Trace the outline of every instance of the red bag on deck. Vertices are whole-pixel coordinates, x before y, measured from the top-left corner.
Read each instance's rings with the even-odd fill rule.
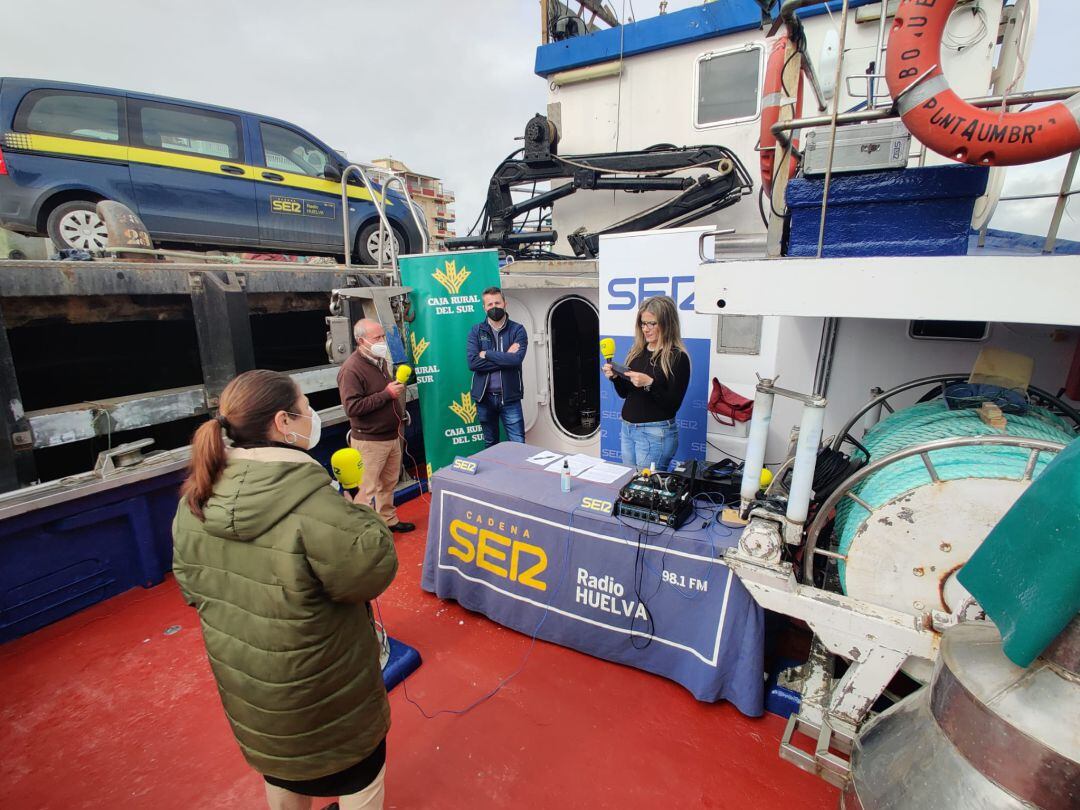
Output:
[[[751,419],[753,408],[753,401],[742,396],[720,382],[717,378],[713,378],[711,392],[707,409],[720,424],[732,426],[737,422],[745,422]]]

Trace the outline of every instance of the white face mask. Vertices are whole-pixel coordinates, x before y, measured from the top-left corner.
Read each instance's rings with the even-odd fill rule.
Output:
[[[370,345],[369,350],[374,357],[378,359],[386,359],[389,354],[388,346],[384,341]]]
[[[309,436],[293,432],[286,435],[286,439],[289,436],[295,436],[307,440],[307,449],[312,449],[317,445],[321,436],[321,418],[318,412],[312,409],[310,414],[311,424],[311,432]],[[302,415],[286,412],[290,415],[299,417]]]

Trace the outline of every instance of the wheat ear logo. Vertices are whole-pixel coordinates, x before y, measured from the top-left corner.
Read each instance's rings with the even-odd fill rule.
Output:
[[[471,397],[470,392],[463,392],[460,398],[460,402],[452,402],[449,406],[450,410],[462,420],[466,424],[471,424],[475,422],[477,415],[477,408]]]
[[[418,342],[415,333],[410,333],[410,339],[414,363],[419,364],[422,355],[431,344],[426,338],[421,338]]]
[[[451,295],[457,295],[460,291],[461,287],[471,274],[469,270],[463,266],[460,271],[456,267],[456,261],[446,261],[444,267],[436,270],[432,277],[442,285]]]

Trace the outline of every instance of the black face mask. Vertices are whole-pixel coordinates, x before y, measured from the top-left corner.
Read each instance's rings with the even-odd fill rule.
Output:
[[[487,310],[487,317],[493,321],[497,322],[502,320],[506,315],[506,309],[497,306]]]

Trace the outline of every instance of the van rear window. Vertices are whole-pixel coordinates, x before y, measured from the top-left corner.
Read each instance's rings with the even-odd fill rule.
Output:
[[[185,107],[133,100],[133,114],[132,118],[133,142],[146,147],[228,160],[242,160],[240,120],[232,116]]]
[[[117,97],[70,91],[48,90],[35,90],[24,97],[16,113],[14,127],[15,131],[72,137],[116,143],[121,141],[122,132],[121,117],[121,98]]]

